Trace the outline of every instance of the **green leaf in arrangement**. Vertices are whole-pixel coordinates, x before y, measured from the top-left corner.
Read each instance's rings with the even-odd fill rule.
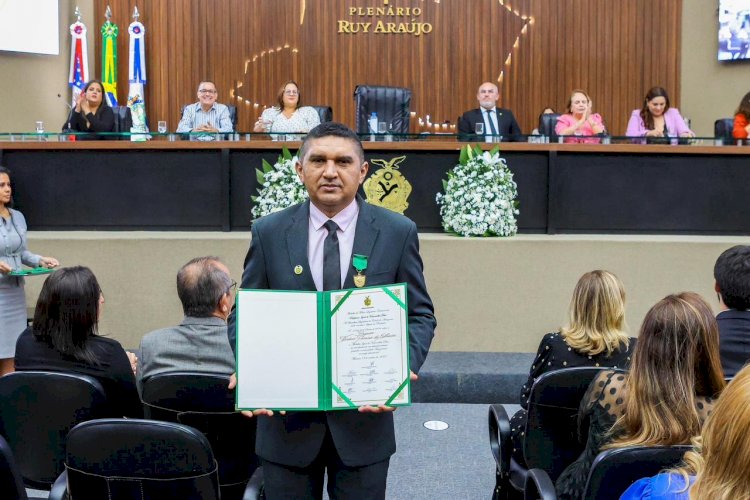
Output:
[[[264,172],[259,169],[256,169],[256,178],[259,184],[262,185],[263,185],[264,181]]]

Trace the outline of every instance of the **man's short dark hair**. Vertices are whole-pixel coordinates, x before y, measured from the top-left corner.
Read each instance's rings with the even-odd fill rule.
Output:
[[[298,157],[301,164],[305,156],[309,140],[332,136],[339,137],[350,140],[354,144],[362,164],[365,160],[363,147],[358,135],[347,126],[337,122],[323,122],[308,132],[303,141],[298,152]]]
[[[177,291],[182,304],[185,316],[198,317],[208,317],[212,316],[222,296],[227,293],[232,284],[231,277],[221,268],[217,264],[222,263],[217,257],[207,256],[192,259],[181,268],[177,275]]]
[[[714,275],[722,300],[727,307],[738,310],[750,310],[750,246],[742,245],[737,245],[723,252],[718,258],[714,267]]]

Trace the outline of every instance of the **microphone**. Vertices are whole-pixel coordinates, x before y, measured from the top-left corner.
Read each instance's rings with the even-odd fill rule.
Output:
[[[65,104],[70,110],[65,123],[65,125],[66,125],[62,132],[71,132],[72,130],[71,124],[72,116],[73,113],[75,108],[69,103],[64,100],[63,101]],[[58,98],[62,98],[62,96],[59,92],[57,95]]]

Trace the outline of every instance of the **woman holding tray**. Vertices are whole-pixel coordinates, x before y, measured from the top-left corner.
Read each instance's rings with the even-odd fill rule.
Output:
[[[22,264],[37,267],[53,268],[59,265],[58,261],[51,257],[45,257],[31,253],[26,247],[26,238],[27,226],[24,216],[18,211],[11,208],[12,193],[9,170],[0,165],[0,376],[13,371],[16,341],[26,327],[27,315],[24,288],[24,278],[8,275],[14,271],[20,271]]]

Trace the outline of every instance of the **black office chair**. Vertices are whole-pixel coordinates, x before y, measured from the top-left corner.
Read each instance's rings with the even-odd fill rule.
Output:
[[[558,136],[555,130],[557,123],[558,119],[561,115],[557,113],[550,114],[542,114],[539,119],[538,129],[540,134],[544,136],[548,136],[550,139],[550,141],[556,141]]]
[[[675,445],[677,446],[631,447],[609,449],[597,455],[590,470],[583,496],[583,500],[607,500],[619,497],[628,487],[641,478],[653,476],[666,469],[674,468],[680,464],[685,453],[692,448],[687,445]],[[529,473],[526,483],[525,498],[541,498],[545,500],[552,500],[556,499],[554,487],[547,473],[539,469],[534,469]]]
[[[112,108],[114,115],[114,128],[113,132],[120,133],[125,133],[129,134],[131,132],[132,122],[132,116],[131,109],[126,106],[114,106]],[[122,140],[130,140],[130,136],[127,135],[123,136],[118,136],[117,139]]]
[[[6,440],[0,435],[0,492],[5,499],[12,500],[27,500],[27,494],[20,474],[15,463],[11,449]]]
[[[734,139],[732,134],[734,125],[734,118],[722,118],[716,120],[714,126],[714,136],[718,139],[722,139],[723,144],[727,145],[731,145],[735,143],[735,139]]]
[[[354,90],[356,131],[362,135],[370,132],[368,122],[372,112],[376,112],[379,122],[387,122],[388,131],[397,134],[405,134],[409,132],[411,90],[406,88],[366,85],[359,85]]]
[[[311,106],[318,114],[320,118],[321,123],[333,121],[333,112],[332,107],[328,106]]]
[[[0,377],[0,433],[9,443],[22,478],[27,487],[48,491],[64,467],[66,437],[70,429],[80,422],[105,416],[107,409],[105,393],[100,383],[92,377],[78,374],[36,371],[21,371]]]
[[[496,463],[496,481],[493,498],[498,499],[516,495],[524,490],[529,470],[535,468],[544,470],[554,482],[564,469],[578,457],[585,447],[586,436],[579,436],[578,416],[580,403],[591,382],[600,371],[609,368],[593,367],[574,367],[545,373],[536,380],[529,395],[523,454],[526,464],[518,464],[512,457],[512,446],[509,417],[502,405],[490,405],[489,410],[489,430],[491,450]],[[587,432],[588,426],[583,421],[580,429]]]
[[[65,493],[73,499],[159,499],[166,498],[219,500],[220,496],[217,465],[209,443],[202,433],[188,426],[175,423],[136,419],[100,419],[82,423],[73,428],[68,435],[64,473],[59,476],[49,500],[61,500]]]
[[[222,499],[242,498],[248,483],[260,464],[255,454],[256,419],[246,417],[235,411],[235,393],[227,389],[229,377],[225,375],[193,372],[173,372],[155,375],[144,380],[142,394],[146,414],[149,418],[189,425],[203,432],[210,444],[218,464]]]

